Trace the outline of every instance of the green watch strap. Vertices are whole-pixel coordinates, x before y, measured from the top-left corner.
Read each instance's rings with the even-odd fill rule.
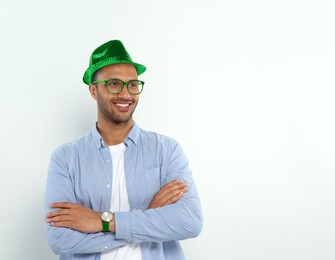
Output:
[[[106,222],[102,221],[102,231],[105,232],[110,232],[109,227],[109,222]]]

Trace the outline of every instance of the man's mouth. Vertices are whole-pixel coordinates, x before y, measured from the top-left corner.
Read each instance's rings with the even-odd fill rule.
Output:
[[[130,110],[132,103],[131,101],[117,101],[113,102],[114,105],[119,112],[128,112]]]
[[[121,107],[125,107],[123,108],[128,107],[130,106],[130,103],[115,103],[116,106]]]

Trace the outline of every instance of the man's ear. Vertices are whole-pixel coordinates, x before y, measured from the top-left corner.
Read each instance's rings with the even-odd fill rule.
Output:
[[[90,84],[89,87],[89,91],[92,97],[92,98],[96,100],[97,98],[97,89],[96,85],[92,84]]]

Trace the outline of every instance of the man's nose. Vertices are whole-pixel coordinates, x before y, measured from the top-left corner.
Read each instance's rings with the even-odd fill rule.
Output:
[[[118,97],[123,98],[130,98],[130,93],[129,93],[126,85],[125,84],[122,90],[118,95]]]

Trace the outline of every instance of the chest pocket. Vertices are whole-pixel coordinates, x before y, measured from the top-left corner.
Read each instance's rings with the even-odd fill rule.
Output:
[[[146,170],[145,169],[143,188],[144,190],[142,191],[145,196],[145,198],[143,198],[145,202],[145,205],[149,205],[151,201],[154,196],[161,188],[161,171],[160,167],[155,167],[157,168],[153,168]]]
[[[160,190],[161,186],[161,176],[160,167],[155,167],[157,168],[152,168],[148,170],[145,171],[146,182],[148,185],[148,189],[152,189],[156,191],[157,192]]]

